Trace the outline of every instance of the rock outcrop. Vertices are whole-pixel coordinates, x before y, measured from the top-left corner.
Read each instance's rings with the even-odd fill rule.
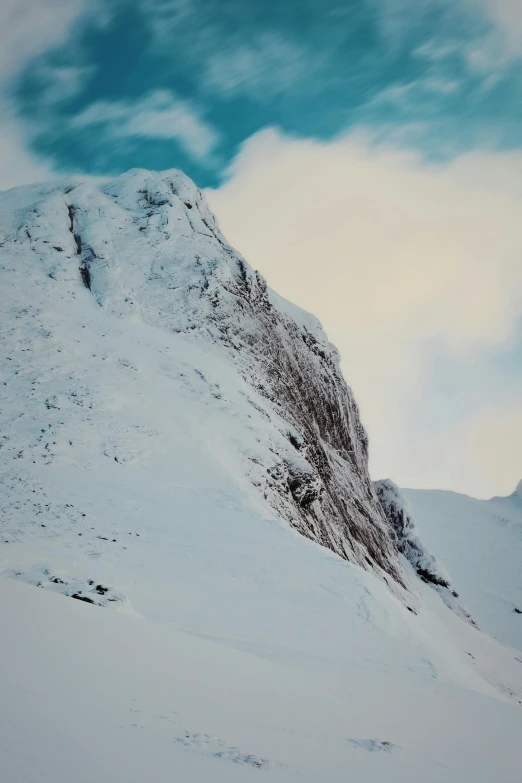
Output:
[[[468,622],[475,626],[473,618],[458,600],[459,596],[452,584],[450,577],[442,565],[432,553],[428,551],[418,534],[417,526],[408,503],[399,489],[390,479],[385,479],[374,482],[374,487],[382,508],[395,540],[398,550],[412,566],[418,576],[437,591],[447,606]]]

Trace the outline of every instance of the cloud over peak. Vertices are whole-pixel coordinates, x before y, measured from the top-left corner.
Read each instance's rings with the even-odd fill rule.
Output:
[[[140,137],[156,139],[176,139],[189,155],[204,160],[215,148],[219,140],[219,133],[203,119],[200,112],[191,102],[181,99],[171,90],[162,89],[153,91],[136,101],[101,101],[93,103],[71,120],[71,127],[78,129],[103,126],[108,133],[118,137]]]

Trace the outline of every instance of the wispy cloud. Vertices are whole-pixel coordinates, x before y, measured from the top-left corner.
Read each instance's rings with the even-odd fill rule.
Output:
[[[44,0],[3,0],[0,4],[0,78],[4,81],[25,64],[28,59],[34,58],[51,47],[63,41],[75,23],[85,14],[96,14],[99,5],[98,0]]]
[[[457,0],[453,2],[446,0],[387,0],[383,3],[378,0],[365,0],[373,9],[379,21],[384,43],[392,47],[400,47],[413,33],[424,38],[412,53],[434,63],[440,63],[449,58],[460,60],[472,73],[488,78],[492,72],[497,75],[522,58],[522,3],[518,0]]]
[[[96,13],[99,7],[98,0],[44,0],[2,0],[0,6],[0,188],[6,188],[27,182],[48,178],[52,173],[51,163],[38,157],[29,150],[28,128],[17,117],[9,92],[13,81],[21,69],[51,47],[62,42],[71,31],[78,20],[87,14]],[[66,91],[71,92],[80,74],[73,74],[71,69],[64,68],[55,70],[54,79],[49,81],[49,100],[61,99]]]
[[[367,105],[392,104],[398,107],[412,109],[417,106],[420,100],[433,100],[433,94],[443,96],[451,95],[456,92],[461,88],[462,84],[461,80],[455,79],[445,79],[435,76],[428,76],[410,82],[394,84],[385,88],[376,94]]]
[[[437,36],[430,39],[414,49],[412,54],[417,57],[423,58],[430,61],[437,62],[445,59],[458,53],[460,49],[458,42],[447,38]]]
[[[423,89],[433,93],[444,95],[450,95],[458,91],[462,84],[460,80],[456,79],[446,79],[434,77],[428,77],[420,82],[419,86]]]
[[[189,155],[199,160],[205,160],[213,152],[219,141],[219,134],[211,125],[204,120],[197,108],[188,101],[181,99],[171,90],[156,90],[136,101],[100,101],[92,104],[71,120],[71,128],[85,128],[95,126],[102,127],[111,135],[121,137],[137,137],[157,139],[175,139]]]
[[[39,76],[42,82],[42,90],[40,96],[40,102],[42,106],[53,106],[63,101],[69,100],[77,95],[84,87],[87,80],[92,76],[96,69],[95,65],[88,66],[70,66],[66,67],[50,66],[40,68]]]
[[[482,11],[500,36],[504,56],[514,59],[522,59],[522,3],[518,0],[463,0],[469,5],[470,9]]]
[[[304,48],[274,33],[259,36],[247,44],[243,44],[223,49],[212,55],[207,62],[203,79],[209,89],[217,89],[223,93],[231,95],[245,94],[261,101],[270,100],[276,95],[296,87],[299,81],[317,71],[317,58]]]
[[[4,100],[0,100],[0,114],[2,118],[0,125],[0,190],[7,189],[15,186],[48,179],[52,176],[53,170],[50,162],[30,152],[26,135],[23,127],[12,111],[12,107]]]

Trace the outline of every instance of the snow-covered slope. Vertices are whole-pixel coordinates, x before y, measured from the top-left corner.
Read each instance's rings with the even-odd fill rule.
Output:
[[[489,500],[480,500],[453,492],[429,490],[404,490],[422,538],[431,551],[444,563],[462,600],[468,608],[480,627],[499,638],[503,642],[522,650],[522,481],[513,494],[507,497],[496,497]]]
[[[180,431],[187,433],[190,451],[216,463],[245,488],[255,487],[255,504],[346,558],[401,584],[404,580],[397,553],[368,477],[366,435],[352,394],[341,375],[337,351],[329,343],[316,319],[277,296],[224,239],[199,190],[178,170],[159,174],[135,169],[124,176],[99,184],[66,182],[15,189],[0,197],[1,262],[3,313],[4,430],[2,479],[11,495],[7,540],[26,535],[35,519],[35,499],[41,503],[42,522],[52,529],[56,520],[85,520],[62,486],[59,495],[46,495],[50,478],[67,469],[94,488],[99,476],[114,472],[132,487],[135,471],[146,481],[163,470],[176,479],[177,461],[186,461],[178,447]]]
[[[379,668],[361,659],[351,665],[325,666],[312,658],[295,661],[262,658],[246,650],[236,650],[146,621],[123,617],[8,580],[0,580],[0,692],[0,778],[3,783],[141,783],[147,779],[156,783],[245,783],[249,781],[321,783],[344,783],[348,780],[375,783],[464,783],[520,782],[522,709],[503,700],[438,681],[434,674],[416,675]],[[455,618],[468,637],[481,635]],[[377,645],[366,652],[373,658],[380,657]],[[337,559],[340,569],[357,570]],[[361,626],[352,626],[352,636],[358,637]]]

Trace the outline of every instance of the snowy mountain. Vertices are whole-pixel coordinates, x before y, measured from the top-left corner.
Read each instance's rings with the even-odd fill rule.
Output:
[[[0,551],[0,691],[0,778],[18,783],[187,780],[245,781],[265,768],[272,780],[341,781],[349,770],[361,781],[416,781],[421,767],[424,781],[518,781],[522,719],[522,657],[473,625],[482,622],[458,570],[431,539],[426,524],[391,482],[370,483],[367,466],[368,443],[354,399],[339,370],[339,358],[315,318],[280,298],[224,239],[199,190],[179,172],[134,172],[101,182],[64,181],[12,190],[0,196],[1,354]]]
[[[522,651],[522,481],[509,497],[495,497],[489,500],[480,500],[453,492],[426,490],[403,490],[408,501],[423,540],[442,561],[451,573],[455,587],[480,627],[497,637],[501,641]]]
[[[131,464],[151,465],[150,440],[156,441],[165,417],[177,418],[181,399],[200,397],[214,422],[192,427],[213,448],[232,475],[252,484],[265,511],[286,519],[295,529],[348,559],[403,583],[404,577],[368,475],[367,439],[354,399],[339,370],[339,357],[315,318],[277,296],[224,239],[199,190],[181,172],[154,173],[137,170],[105,183],[58,184],[13,190],[2,197],[3,295],[7,314],[6,355],[8,422],[13,426],[3,448],[11,483],[21,474],[26,503],[34,498],[25,477],[35,474],[34,465],[74,465],[81,469],[116,460],[121,472]],[[135,422],[119,421],[116,433],[106,419],[112,412],[111,399],[124,386],[129,394],[157,373],[168,386],[171,400],[159,422],[144,409],[131,414]],[[143,357],[130,360],[128,346],[115,346],[107,331],[116,331],[124,339],[133,329],[150,359],[154,350],[159,354],[157,368],[145,367]],[[148,347],[148,334],[163,342],[155,349]],[[104,382],[108,373],[115,380],[110,390]],[[68,346],[61,345],[67,332]]]

